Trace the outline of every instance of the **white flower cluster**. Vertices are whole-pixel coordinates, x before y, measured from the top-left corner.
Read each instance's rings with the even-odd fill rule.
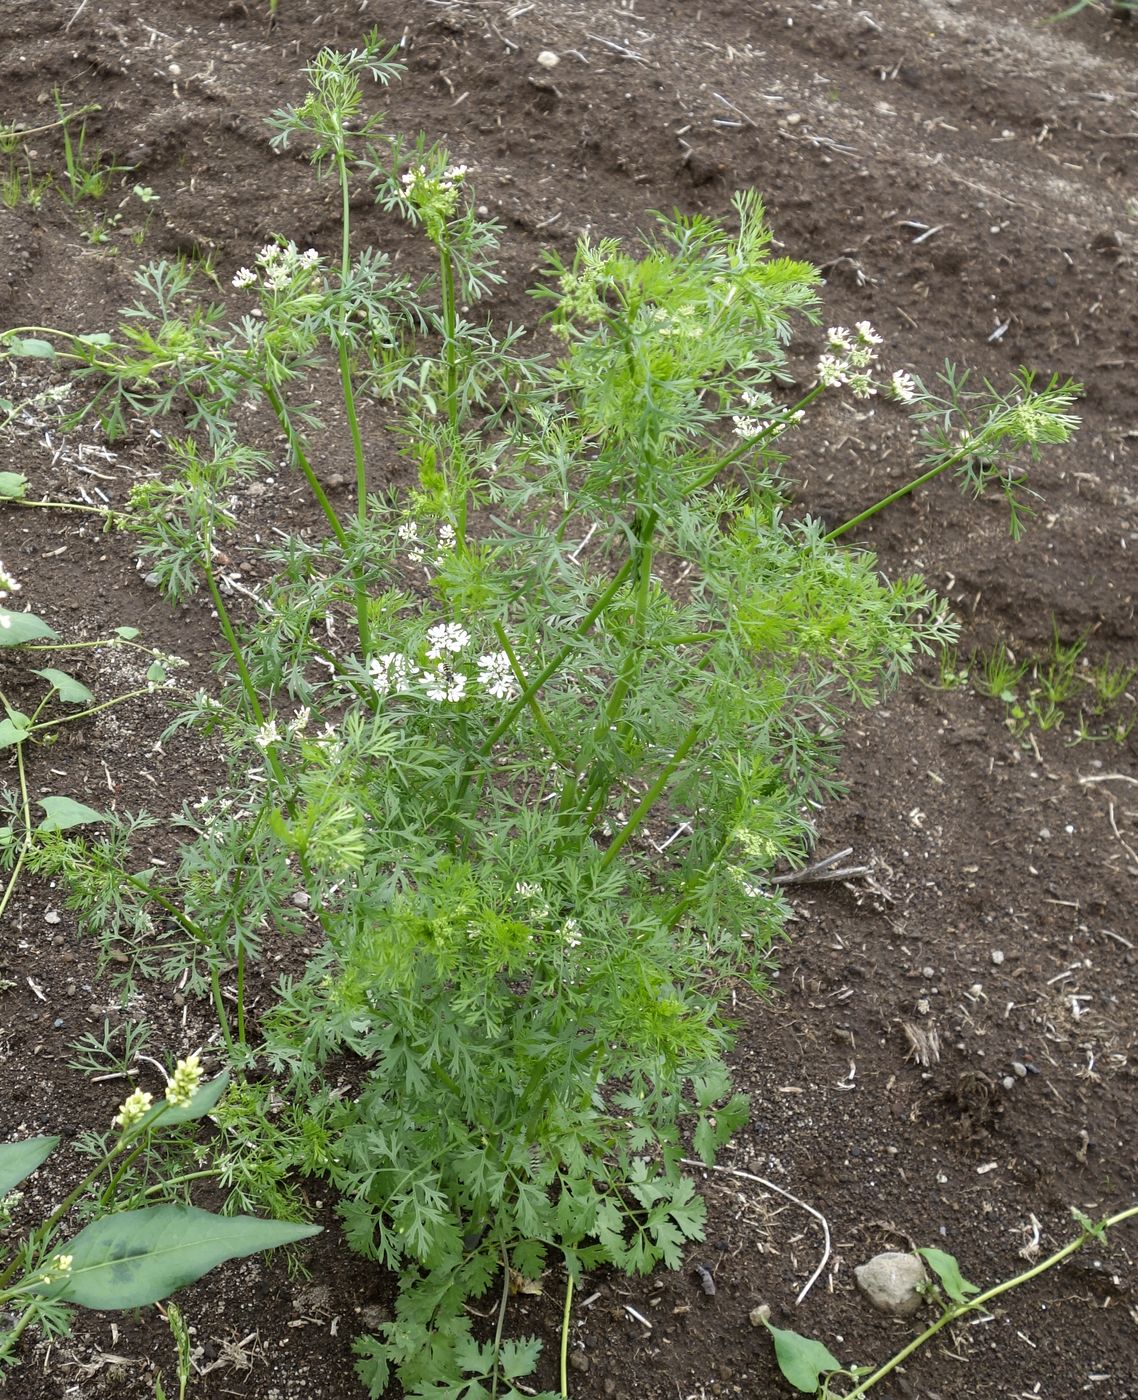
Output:
[[[437,177],[430,174],[425,165],[421,164],[415,167],[411,167],[401,176],[401,181],[409,195],[422,186],[434,185],[441,190],[448,191],[455,189],[469,172],[469,167],[464,164],[450,165]]]
[[[239,268],[232,280],[232,285],[237,288],[248,288],[263,283],[265,289],[272,292],[283,290],[291,284],[297,273],[317,266],[320,254],[312,247],[300,253],[294,241],[289,240],[283,244],[274,242],[264,245],[258,253],[256,261],[259,272],[246,267]]]
[[[0,563],[0,603],[12,593],[20,591],[21,585],[7,569],[1,560]],[[0,617],[0,627],[11,628],[10,620],[6,617]]]
[[[311,712],[308,706],[300,708],[291,720],[287,721],[283,729],[278,725],[276,717],[272,717],[260,726],[254,734],[254,744],[263,751],[267,751],[269,747],[299,736],[306,729],[311,717]]]
[[[427,631],[426,661],[437,663],[433,666],[422,666],[407,656],[396,652],[388,652],[370,658],[368,667],[374,689],[381,697],[397,693],[412,693],[420,686],[428,699],[438,704],[455,704],[466,698],[475,684],[487,695],[497,700],[512,700],[519,694],[518,686],[507,654],[503,652],[482,654],[477,659],[477,677],[459,665],[457,659],[471,644],[471,635],[461,624],[448,622],[432,625]]]
[[[855,398],[865,400],[876,395],[880,388],[897,401],[905,403],[914,402],[919,388],[912,375],[902,370],[895,371],[888,382],[883,384],[874,378],[879,346],[884,343],[868,320],[855,323],[852,330],[842,326],[830,327],[827,332],[827,350],[817,361],[816,372],[819,384],[824,387],[849,386]]]
[[[414,564],[424,563],[429,542],[419,536],[417,523],[413,520],[402,522],[397,528],[397,536],[406,547],[406,554],[408,561]],[[440,553],[447,553],[456,547],[456,531],[451,523],[444,521],[437,529],[437,546]],[[435,557],[428,561],[437,566],[439,559]]]
[[[769,395],[761,392],[744,391],[741,395],[743,405],[750,410],[750,414],[737,414],[732,417],[735,436],[748,439],[763,436],[772,439],[781,435],[789,426],[802,422],[806,410],[799,409],[788,414],[780,411]],[[760,410],[768,416],[761,416],[755,410]]]

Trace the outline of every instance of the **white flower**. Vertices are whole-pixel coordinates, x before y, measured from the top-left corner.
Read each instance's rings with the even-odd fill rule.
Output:
[[[319,254],[317,250],[310,248],[299,255],[297,260],[300,266],[305,267],[310,267],[315,265],[319,260]]]
[[[768,425],[762,420],[741,415],[733,415],[732,420],[734,427],[734,435],[741,438],[750,438],[759,436],[765,431]]]
[[[447,652],[456,654],[468,645],[471,639],[469,633],[458,623],[440,623],[428,629],[427,638],[431,644],[427,653],[428,659],[438,660]]]
[[[827,329],[827,343],[831,351],[840,356],[848,355],[852,347],[849,330],[845,327],[835,326]]]
[[[277,260],[282,254],[282,249],[280,245],[274,242],[263,245],[258,254],[257,261],[263,264],[268,264]]]
[[[479,673],[478,682],[490,695],[499,700],[512,700],[518,695],[518,689],[507,654],[503,651],[491,654],[484,654],[478,658]]]
[[[289,732],[294,736],[301,734],[307,727],[311,717],[311,712],[308,705],[300,708],[288,724]]]
[[[845,384],[849,368],[848,362],[831,354],[823,354],[817,362],[816,371],[820,384],[825,387],[834,387]]]
[[[580,935],[580,927],[578,921],[571,917],[566,919],[560,931],[567,947],[572,948],[579,947],[581,942]]]
[[[864,346],[875,346],[883,343],[883,338],[877,334],[869,321],[863,320],[855,323],[854,329],[859,343]]]
[[[434,672],[424,670],[419,678],[427,688],[427,697],[438,703],[457,703],[464,698],[467,682],[465,673],[455,671],[450,665],[444,663]]]
[[[424,557],[424,552],[419,541],[417,527],[415,521],[407,521],[400,524],[397,528],[398,539],[408,545],[407,556],[412,563],[421,563]]]
[[[453,184],[462,181],[465,176],[469,171],[469,167],[464,164],[458,164],[447,167],[443,174],[442,179],[444,183]]]
[[[20,591],[21,586],[14,576],[9,573],[1,560],[0,562],[0,601],[12,593]]]
[[[401,688],[406,680],[409,668],[407,659],[400,654],[392,652],[371,659],[369,666],[372,675],[373,685],[378,694],[385,695]]]
[[[848,381],[854,398],[861,400],[866,400],[875,395],[877,391],[876,386],[870,376],[864,373],[857,373],[850,376]]]
[[[281,736],[274,717],[258,727],[254,736],[254,743],[263,751],[267,750],[270,746],[280,742]]]
[[[236,288],[245,288],[256,284],[258,280],[256,273],[247,267],[240,267],[232,280],[232,285]]]
[[[917,393],[917,385],[912,375],[903,370],[896,370],[892,375],[889,387],[889,391],[892,397],[903,403],[910,403],[915,400]]]
[[[409,190],[419,182],[427,178],[427,172],[424,164],[419,166],[410,168],[401,176],[401,181],[405,187]]]
[[[438,534],[438,540],[440,548],[446,551],[454,549],[456,544],[456,533],[453,526],[449,522],[445,522],[439,527]]]

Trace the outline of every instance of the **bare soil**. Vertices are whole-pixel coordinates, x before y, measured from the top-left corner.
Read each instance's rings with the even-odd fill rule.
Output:
[[[966,501],[946,479],[876,518],[859,537],[892,576],[918,570],[952,598],[963,624],[961,657],[1002,642],[1024,659],[1085,637],[1086,666],[1137,661],[1138,449],[1135,142],[1138,137],[1138,27],[1091,7],[1064,24],[1043,23],[1061,0],[615,0],[604,6],[566,0],[281,0],[274,24],[261,0],[7,0],[0,52],[1,120],[29,129],[52,119],[51,95],[98,105],[87,140],[129,166],[100,203],[0,207],[0,324],[103,328],[131,297],[130,272],[147,256],[209,255],[221,285],[276,231],[320,248],[335,240],[335,213],[300,155],[272,153],[263,117],[303,94],[301,68],[322,45],[352,46],[371,25],[402,47],[407,77],[385,97],[392,128],[447,141],[506,230],[503,253],[511,288],[494,313],[533,321],[524,297],[543,247],[636,230],[652,207],[726,213],[733,188],[761,189],[782,248],[824,269],[827,323],[874,322],[890,363],[932,377],[947,357],[1000,381],[1021,364],[1083,380],[1082,433],[1033,472],[1038,518],[1014,547],[999,503]],[[794,1300],[822,1258],[815,1218],[749,1177],[708,1175],[709,1237],[679,1274],[592,1278],[573,1316],[571,1390],[578,1400],[786,1395],[766,1333],[748,1320],[758,1303],[852,1362],[885,1358],[914,1325],[874,1315],[853,1285],[853,1267],[881,1249],[931,1243],[952,1251],[975,1283],[995,1283],[1071,1235],[1069,1209],[1118,1210],[1138,1193],[1138,770],[1135,739],[1079,741],[1073,712],[1056,728],[1011,732],[1007,706],[966,685],[945,688],[934,664],[851,731],[845,769],[849,798],[820,814],[819,857],[847,847],[867,875],[793,888],[795,915],[769,1002],[737,993],[735,1071],[754,1108],[722,1164],[773,1182],[826,1216],[834,1250],[801,1306]],[[993,1313],[945,1336],[880,1387],[881,1399],[1138,1397],[1138,1241],[1132,1228],[1001,1301]],[[257,1258],[216,1272],[179,1299],[195,1333],[194,1397],[353,1398],[350,1342],[389,1307],[392,1281],[343,1247],[329,1201],[316,1212],[329,1228],[303,1255],[308,1281]],[[68,1065],[76,1037],[124,1014],[56,890],[26,880],[0,928],[0,1032],[6,1061],[0,1132],[74,1134],[113,1113],[121,1083],[94,1085]],[[204,603],[171,612],[146,584],[128,542],[59,512],[8,509],[0,517],[0,556],[24,582],[22,601],[75,641],[127,623],[190,661],[190,685],[208,681],[215,631]],[[90,803],[169,814],[203,792],[211,755],[188,737],[156,745],[166,718],[145,700],[69,734],[37,758],[37,778]],[[138,1316],[85,1315],[69,1339],[28,1348],[5,1393],[23,1399],[153,1395],[156,1368],[173,1380],[170,1334],[153,1308]],[[915,464],[904,416],[835,400],[794,443],[801,505],[835,524],[909,477]],[[123,502],[133,479],[161,463],[161,445],[141,431],[109,454],[92,429],[64,438],[55,421],[27,414],[5,435],[3,469],[26,472],[38,496]],[[154,1054],[183,1052],[207,1020],[154,985],[129,1011],[155,1025]],[[546,1337],[540,1384],[554,1387],[562,1281],[551,1275],[545,1296],[517,1298],[509,1327]],[[287,478],[246,501],[250,533],[305,522],[298,485]],[[354,210],[358,236],[395,248],[401,239],[361,191]],[[86,683],[107,693],[126,679],[119,653],[84,662]],[[31,1184],[33,1206],[75,1178],[65,1152]],[[62,171],[58,132],[28,140],[35,172]],[[389,446],[375,442],[377,483],[402,469]],[[155,190],[152,217],[128,192],[136,181]],[[798,346],[805,384],[820,332]],[[81,235],[119,212],[102,244]],[[232,565],[255,588],[256,563],[236,556]],[[702,1289],[697,1262],[714,1274],[714,1297]],[[0,395],[22,396],[10,369]],[[1115,714],[1134,717],[1133,687]]]

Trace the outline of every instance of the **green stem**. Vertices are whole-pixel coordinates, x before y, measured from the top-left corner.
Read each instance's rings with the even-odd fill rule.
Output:
[[[352,440],[356,471],[357,519],[361,537],[366,526],[367,500],[366,461],[356,407],[349,355],[349,342],[345,327],[341,327],[334,337],[338,356],[342,392]],[[358,572],[355,579],[355,598],[357,625],[361,655],[366,658],[370,653],[370,630],[368,614],[368,598],[366,585]]]
[[[560,1375],[561,1393],[563,1400],[567,1400],[568,1394],[567,1363],[569,1328],[573,1290],[573,1279],[571,1273],[567,1278],[566,1290],[561,1332],[560,1359]]]
[[[314,496],[342,549],[347,553],[349,547],[347,534],[310,463],[300,438],[292,424],[286,405],[278,392],[272,385],[266,384],[264,388],[267,398],[286,437],[291,454],[305,477]]]
[[[442,302],[444,338],[444,353],[446,365],[446,407],[448,422],[452,431],[457,431],[458,419],[457,388],[457,321],[453,261],[444,233],[438,244],[440,262],[440,285]]]
[[[561,648],[556,654],[530,681],[521,694],[512,704],[476,752],[475,758],[484,759],[489,756],[497,742],[511,727],[523,709],[527,707],[531,699],[561,667],[575,648],[571,642]],[[574,630],[573,637],[576,639],[585,636],[625,584],[632,569],[631,557],[617,573],[586,615]],[[461,800],[474,776],[474,766],[470,763],[463,773],[456,794],[456,800]]]
[[[258,726],[264,725],[264,715],[257,692],[216,581],[210,557],[210,542],[208,536],[203,541],[202,568],[224,638],[234,659],[251,714]]]
[[[500,1350],[510,1290],[510,1274],[509,1255],[504,1245],[502,1249],[503,1277],[503,1289],[498,1314],[494,1340],[494,1359],[491,1392],[492,1398],[497,1396],[500,1373]]]
[[[856,515],[824,536],[825,542],[833,541],[932,480],[976,448],[974,443],[970,448],[956,452],[937,465]]]
[[[11,899],[32,843],[32,828],[29,797],[26,774],[23,758],[23,743],[15,745],[24,827],[24,832],[19,852],[10,877],[0,900],[0,917],[2,917]]]
[[[1090,1239],[1097,1237],[1098,1231],[1085,1231],[1035,1266],[991,1288],[965,1303],[950,1306],[940,1318],[871,1375],[846,1394],[843,1400],[857,1400],[946,1326],[971,1312],[984,1308],[996,1298],[1049,1270],[1080,1248]],[[1107,1230],[1138,1215],[1137,1204],[1101,1221],[1100,1230]]]
[[[664,766],[622,829],[616,835],[601,860],[598,868],[601,873],[610,865],[623,846],[642,824],[679,766],[695,744],[703,730],[703,725],[697,723],[688,730],[669,762]]]
[[[112,698],[83,710],[45,721],[36,721],[34,730],[38,731],[80,720],[137,697],[150,694],[150,687],[144,687]]]
[[[536,693],[531,693],[529,703],[529,707],[553,754],[559,763],[568,763],[568,757],[545,717]],[[526,693],[528,688],[524,673],[511,645],[504,627],[500,622],[494,621],[493,628],[496,638],[509,663],[514,676],[523,692]]]
[[[211,993],[216,1015],[231,1063],[236,1063],[234,1043],[221,991],[220,974],[216,952],[214,950],[209,962]]]

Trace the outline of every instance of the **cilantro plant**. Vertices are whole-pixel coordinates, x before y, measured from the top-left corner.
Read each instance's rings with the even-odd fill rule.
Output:
[[[233,1067],[258,1066],[220,1116],[241,1143],[224,1176],[242,1202],[300,1169],[334,1184],[350,1246],[402,1276],[395,1318],[358,1343],[360,1377],[376,1397],[396,1370],[405,1394],[516,1397],[537,1361],[537,1342],[503,1340],[511,1282],[562,1264],[571,1280],[602,1262],[631,1272],[676,1265],[703,1227],[703,1204],[679,1166],[687,1134],[707,1161],[746,1118],[722,1060],[731,1036],[719,1002],[730,977],[759,985],[786,911],[770,872],[809,850],[811,811],[836,788],[835,766],[846,718],[955,633],[945,608],[919,580],[883,581],[872,557],[791,510],[781,445],[820,393],[887,396],[936,417],[922,479],[958,466],[977,489],[997,480],[1015,502],[1019,449],[1067,436],[1075,386],[1018,379],[1007,396],[941,402],[907,372],[878,370],[881,339],[868,323],[830,329],[816,384],[795,402],[783,390],[789,336],[817,319],[817,271],[775,256],[758,195],[738,193],[729,220],[660,215],[641,247],[583,242],[567,263],[551,256],[538,296],[562,351],[555,363],[523,353],[521,328],[479,318],[476,307],[497,284],[496,226],[475,214],[467,169],[440,148],[405,144],[363,111],[364,83],[397,73],[373,37],[359,51],[318,55],[305,102],[272,118],[278,144],[301,142],[341,197],[340,247],[326,253],[275,237],[234,274],[235,309],[201,299],[186,268],[157,262],[138,274],[139,297],[114,332],[80,336],[24,326],[8,342],[75,366],[110,432],[136,415],[183,419],[164,477],[138,485],[122,522],[170,599],[206,589],[225,648],[219,689],[201,693],[180,720],[217,736],[231,757],[228,783],[185,812],[180,869],[149,867],[129,817],[91,847],[61,839],[47,851],[91,927],[131,948],[136,973],[184,977],[212,995]],[[259,413],[276,427],[326,529],[260,548],[269,577],[250,605],[235,606],[222,552],[250,546],[239,534],[241,492],[276,469],[237,429]],[[354,252],[349,191],[361,182],[427,241],[436,270],[416,283],[373,247]],[[246,1007],[246,971],[271,941],[319,929],[319,947],[302,976],[284,982],[255,1027]],[[355,480],[350,509],[336,504],[329,428],[314,405],[333,381]],[[476,1336],[465,1303],[499,1284],[494,1339]],[[382,486],[396,454],[414,466],[418,484],[400,492]],[[234,966],[235,1022],[222,999],[219,968]]]

